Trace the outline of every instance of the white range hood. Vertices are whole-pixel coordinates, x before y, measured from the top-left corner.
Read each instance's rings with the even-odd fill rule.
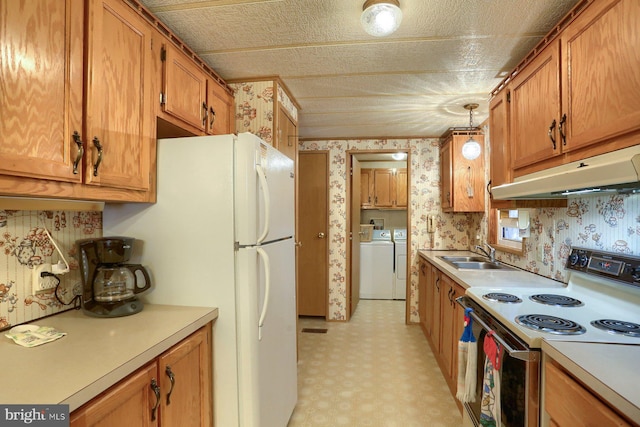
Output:
[[[640,144],[635,146],[582,160],[530,174],[517,178],[511,183],[493,187],[491,191],[493,199],[500,200],[525,199],[560,199],[575,195],[601,192],[640,193]]]

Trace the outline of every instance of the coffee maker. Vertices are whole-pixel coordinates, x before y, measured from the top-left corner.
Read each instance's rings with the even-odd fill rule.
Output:
[[[78,258],[81,275],[82,291],[82,309],[88,315],[96,317],[118,317],[130,315],[139,312],[143,309],[143,303],[139,301],[136,295],[150,288],[151,282],[148,271],[142,266],[137,264],[126,264],[130,259],[135,239],[127,237],[106,237],[102,238],[77,240]]]

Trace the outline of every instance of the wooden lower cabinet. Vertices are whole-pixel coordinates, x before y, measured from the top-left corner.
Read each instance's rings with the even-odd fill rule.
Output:
[[[427,304],[427,286],[428,278],[431,272],[431,265],[420,257],[419,262],[419,271],[418,294],[418,310],[420,325],[426,337],[431,336],[431,329],[430,331],[431,322],[427,321],[427,315],[428,311]]]
[[[587,426],[616,426],[623,427],[632,425],[625,420],[566,372],[554,363],[547,361],[545,365],[545,384],[544,388],[545,406],[545,411],[550,418],[550,425],[556,427]]]
[[[425,292],[424,299],[419,295],[419,305],[420,321],[423,332],[427,338],[438,363],[452,394],[455,395],[457,384],[457,366],[458,344],[464,325],[464,309],[454,300],[465,293],[464,288],[423,258],[419,258],[419,291],[421,296]]]
[[[70,423],[71,427],[106,426],[209,426],[213,426],[212,381],[212,328],[210,323],[194,333],[152,361],[72,413]]]

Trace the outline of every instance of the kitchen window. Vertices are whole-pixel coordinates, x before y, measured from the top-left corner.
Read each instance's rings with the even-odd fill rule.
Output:
[[[529,225],[529,211],[521,209],[496,209],[494,212],[494,237],[494,244],[500,249],[509,252],[518,253],[522,253],[524,248],[524,240],[530,236]]]

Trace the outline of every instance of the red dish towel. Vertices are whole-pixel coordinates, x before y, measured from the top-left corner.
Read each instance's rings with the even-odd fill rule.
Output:
[[[481,416],[480,422],[482,426],[501,427],[500,386],[500,380],[499,371],[501,362],[502,348],[495,340],[493,331],[489,331],[485,337],[483,348],[486,356],[484,373],[482,401],[481,402]]]

